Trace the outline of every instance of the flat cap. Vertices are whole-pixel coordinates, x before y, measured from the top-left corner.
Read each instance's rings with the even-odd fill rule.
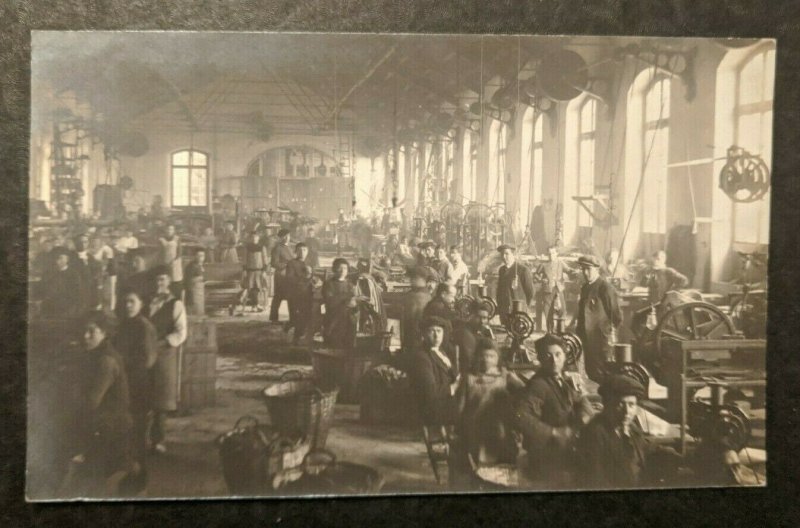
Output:
[[[435,247],[435,243],[431,241],[424,241],[419,243],[417,246],[420,249],[425,249],[431,247]]]
[[[646,391],[645,387],[631,376],[620,374],[608,376],[597,391],[604,400],[611,398],[621,398],[627,396],[635,396],[640,399],[645,397]]]
[[[288,229],[282,228],[277,232],[278,237],[282,237],[290,234],[290,232]]]
[[[511,251],[516,251],[516,247],[512,246],[508,244],[501,244],[497,249],[498,252],[501,253],[508,249],[513,250]]]
[[[578,262],[579,266],[584,267],[600,267],[601,263],[597,257],[593,255],[584,255],[578,258]]]

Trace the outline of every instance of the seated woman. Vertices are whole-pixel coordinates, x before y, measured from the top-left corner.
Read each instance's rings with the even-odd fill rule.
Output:
[[[110,337],[114,324],[114,317],[98,311],[88,313],[84,327],[84,346],[88,355],[87,360],[86,377],[83,384],[84,394],[84,405],[80,419],[82,434],[80,453],[72,459],[78,468],[77,476],[78,489],[65,489],[65,493],[76,493],[94,497],[117,495],[116,483],[131,470],[130,445],[133,422],[129,409],[129,395],[128,380],[123,359],[112,346]]]
[[[325,314],[323,324],[323,337],[326,345],[337,348],[350,348],[354,347],[357,315],[357,287],[348,280],[349,264],[345,258],[336,258],[333,263],[334,276],[326,281],[322,290],[323,301],[325,305]]]
[[[459,409],[458,435],[464,449],[476,464],[515,463],[517,455],[517,447],[512,431],[514,420],[513,406],[510,392],[523,388],[524,384],[516,375],[499,366],[500,357],[495,343],[487,339],[481,339],[476,348],[476,361],[471,373],[466,376],[457,393]]]
[[[420,326],[423,337],[423,347],[412,352],[408,360],[408,373],[410,384],[416,395],[421,418],[424,425],[452,425],[456,423],[457,415],[456,401],[454,396],[460,380],[460,374],[456,358],[451,356],[442,346],[445,334],[450,326],[449,322],[438,317],[431,317],[423,320]]]

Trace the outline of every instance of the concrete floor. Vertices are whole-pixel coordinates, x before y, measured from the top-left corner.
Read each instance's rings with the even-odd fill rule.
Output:
[[[271,423],[261,392],[269,385],[277,382],[286,370],[298,370],[309,377],[312,371],[307,350],[276,345],[270,338],[280,338],[280,326],[247,318],[236,321],[220,322],[220,354],[217,361],[216,403],[213,407],[197,410],[188,415],[171,418],[168,422],[167,454],[152,454],[148,463],[150,478],[147,497],[217,497],[229,495],[223,477],[216,441],[219,436],[232,428],[239,417],[250,414],[262,423]],[[419,430],[402,427],[365,425],[358,421],[358,405],[340,405],[336,407],[326,446],[340,460],[365,464],[379,471],[385,479],[384,492],[426,492],[447,490],[435,482]],[[237,339],[228,339],[235,334]]]

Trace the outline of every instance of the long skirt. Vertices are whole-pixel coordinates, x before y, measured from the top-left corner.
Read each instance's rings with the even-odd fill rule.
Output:
[[[180,347],[166,347],[159,349],[157,359],[153,369],[153,388],[152,401],[153,409],[159,411],[176,411],[179,398],[180,375],[179,371],[180,351]]]
[[[187,307],[189,315],[205,315],[205,284],[202,277],[197,277],[187,281],[186,280]]]
[[[223,248],[221,251],[220,262],[225,263],[239,263],[239,259],[237,250],[234,246],[234,248]]]

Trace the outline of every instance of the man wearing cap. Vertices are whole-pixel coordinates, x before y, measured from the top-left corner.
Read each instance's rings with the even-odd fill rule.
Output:
[[[508,317],[512,312],[513,300],[524,300],[526,306],[530,306],[534,298],[534,289],[532,275],[527,267],[516,261],[516,247],[504,244],[496,249],[502,255],[503,263],[498,270],[497,291],[497,310],[502,324],[507,325]]]
[[[442,346],[445,334],[450,330],[450,322],[437,317],[424,318],[421,326],[423,341],[423,347],[417,350],[411,355],[408,370],[409,379],[413,391],[417,395],[421,417],[425,425],[446,425],[455,423],[457,410],[455,395],[460,378],[457,358],[449,356]]]
[[[278,235],[278,242],[272,250],[270,266],[275,270],[274,277],[274,295],[271,303],[270,316],[270,321],[277,322],[279,318],[279,310],[281,303],[285,300],[289,303],[289,297],[288,284],[286,278],[286,271],[288,263],[293,260],[295,256],[292,250],[289,246],[290,235],[289,230],[284,228],[279,230]]]
[[[400,327],[402,349],[406,355],[410,354],[420,347],[422,340],[419,326],[425,308],[432,299],[430,291],[427,284],[428,280],[427,268],[411,268],[408,272],[411,284],[411,290],[404,294]]]
[[[54,257],[54,266],[43,273],[42,280],[42,300],[41,311],[43,316],[55,318],[74,317],[82,314],[80,305],[76,302],[75,293],[76,284],[79,284],[81,279],[78,271],[71,265],[69,251],[63,247],[57,247],[52,250]]]
[[[578,259],[585,282],[581,289],[576,318],[576,332],[583,344],[586,372],[589,377],[598,383],[602,381],[606,362],[613,358],[611,337],[614,330],[622,321],[622,313],[618,303],[615,289],[604,279],[600,277],[600,261],[594,255],[584,255]]]
[[[547,334],[535,342],[536,353],[541,366],[535,375],[530,379],[515,405],[517,426],[523,438],[523,445],[528,452],[531,474],[545,489],[568,488],[572,482],[572,455],[578,431],[589,421],[593,413],[591,405],[571,379],[566,378],[563,371],[566,359],[564,342],[555,334]]]
[[[540,265],[535,274],[535,278],[541,283],[536,295],[536,322],[539,328],[547,328],[548,333],[554,330],[554,318],[563,316],[566,305],[564,297],[565,283],[567,272],[564,262],[559,258],[557,245],[552,245],[548,248],[550,260]]]
[[[441,277],[442,282],[455,285],[455,273],[453,265],[447,258],[447,252],[444,246],[438,245],[435,249],[435,254],[434,267]]]
[[[295,245],[295,253],[296,257],[287,263],[285,279],[288,290],[288,300],[290,315],[289,325],[295,329],[293,340],[294,344],[299,344],[300,339],[304,336],[312,315],[313,291],[312,281],[313,277],[313,268],[307,263],[309,251],[305,243],[300,242]]]
[[[89,250],[89,235],[86,233],[81,233],[74,238],[74,245],[75,249],[70,258],[70,266],[78,272],[80,279],[75,285],[76,293],[75,299],[80,313],[97,308],[100,302],[99,293],[103,269],[102,264],[94,258]]]
[[[438,284],[436,289],[434,298],[427,304],[423,312],[423,317],[427,317],[436,316],[450,321],[452,325],[458,317],[454,307],[456,292],[454,285],[443,282]]]
[[[645,388],[630,376],[618,374],[608,376],[598,390],[603,400],[603,411],[592,419],[581,433],[577,446],[578,454],[578,484],[582,487],[594,489],[608,489],[631,488],[644,484],[644,477],[662,462],[674,466],[679,457],[674,450],[658,446],[647,441],[636,420],[641,399],[645,396]]]
[[[659,305],[663,299],[667,292],[684,288],[688,285],[689,281],[687,277],[676,270],[666,265],[667,256],[665,250],[659,250],[652,255],[650,268],[645,273],[641,281],[641,286],[648,287],[648,300],[651,305]]]

